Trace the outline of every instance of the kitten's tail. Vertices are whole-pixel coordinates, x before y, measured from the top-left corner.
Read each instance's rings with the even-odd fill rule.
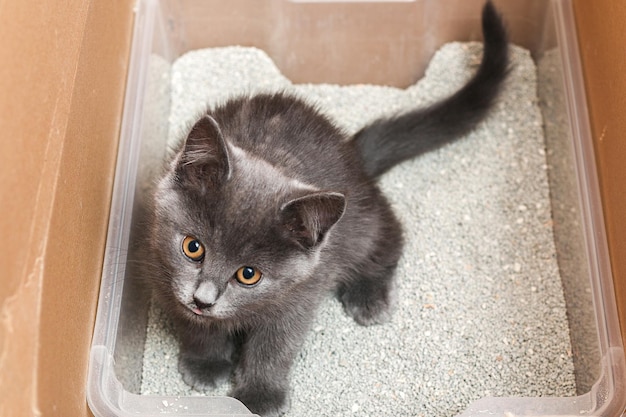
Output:
[[[498,94],[509,70],[507,33],[502,20],[492,3],[488,0],[482,11],[482,26],[484,41],[483,57],[478,70],[471,80],[452,96],[427,108],[419,109],[394,117],[375,121],[355,134],[354,139],[363,157],[366,172],[372,177],[377,177],[397,164],[457,139],[472,129],[484,118]]]

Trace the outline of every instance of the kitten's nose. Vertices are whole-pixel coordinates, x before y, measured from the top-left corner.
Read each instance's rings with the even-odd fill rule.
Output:
[[[195,296],[193,298],[195,304],[198,309],[202,310],[207,309],[213,306],[214,304],[215,303],[202,301],[202,300]]]
[[[207,309],[213,306],[219,296],[219,292],[216,286],[212,282],[208,281],[203,281],[198,287],[193,295],[193,300],[196,305],[200,310]]]

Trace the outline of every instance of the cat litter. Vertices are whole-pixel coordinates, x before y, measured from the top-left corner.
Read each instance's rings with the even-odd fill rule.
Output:
[[[528,52],[515,46],[511,51],[512,69],[501,98],[488,119],[464,139],[396,167],[382,177],[381,185],[405,229],[406,245],[397,271],[398,301],[391,323],[361,328],[344,313],[339,302],[331,297],[323,304],[292,371],[290,416],[453,416],[464,410],[472,401],[488,396],[574,396],[576,389],[566,309],[556,257],[541,114],[536,93],[536,68]],[[460,87],[474,72],[480,57],[480,43],[454,43],[443,46],[433,59],[423,80],[405,90],[380,86],[292,85],[261,50],[237,47],[197,50],[180,57],[171,68],[171,107],[169,115],[169,147],[207,106],[225,101],[227,97],[244,92],[291,90],[314,102],[350,133],[376,117],[436,101]],[[195,392],[185,385],[177,371],[177,344],[166,316],[155,305],[150,308],[145,348],[141,393],[178,396],[227,394],[227,383],[206,394]],[[153,144],[153,155],[163,155],[163,144]]]

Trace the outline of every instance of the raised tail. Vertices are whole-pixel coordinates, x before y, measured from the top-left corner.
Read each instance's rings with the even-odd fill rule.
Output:
[[[484,48],[482,60],[478,70],[472,78],[456,93],[444,100],[428,107],[414,110],[394,117],[376,120],[355,134],[354,140],[361,153],[367,173],[372,177],[377,177],[399,163],[455,140],[471,130],[485,117],[495,100],[508,73],[509,66],[507,33],[502,20],[492,3],[488,0],[482,11],[482,26],[484,41]]]

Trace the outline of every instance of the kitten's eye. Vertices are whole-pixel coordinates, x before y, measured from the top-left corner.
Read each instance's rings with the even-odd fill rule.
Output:
[[[245,285],[253,285],[259,282],[262,276],[262,273],[253,267],[243,266],[237,270],[235,276],[238,282]]]
[[[186,236],[183,240],[182,245],[182,249],[185,256],[192,261],[199,262],[203,259],[205,252],[204,246],[195,238],[190,236]]]

